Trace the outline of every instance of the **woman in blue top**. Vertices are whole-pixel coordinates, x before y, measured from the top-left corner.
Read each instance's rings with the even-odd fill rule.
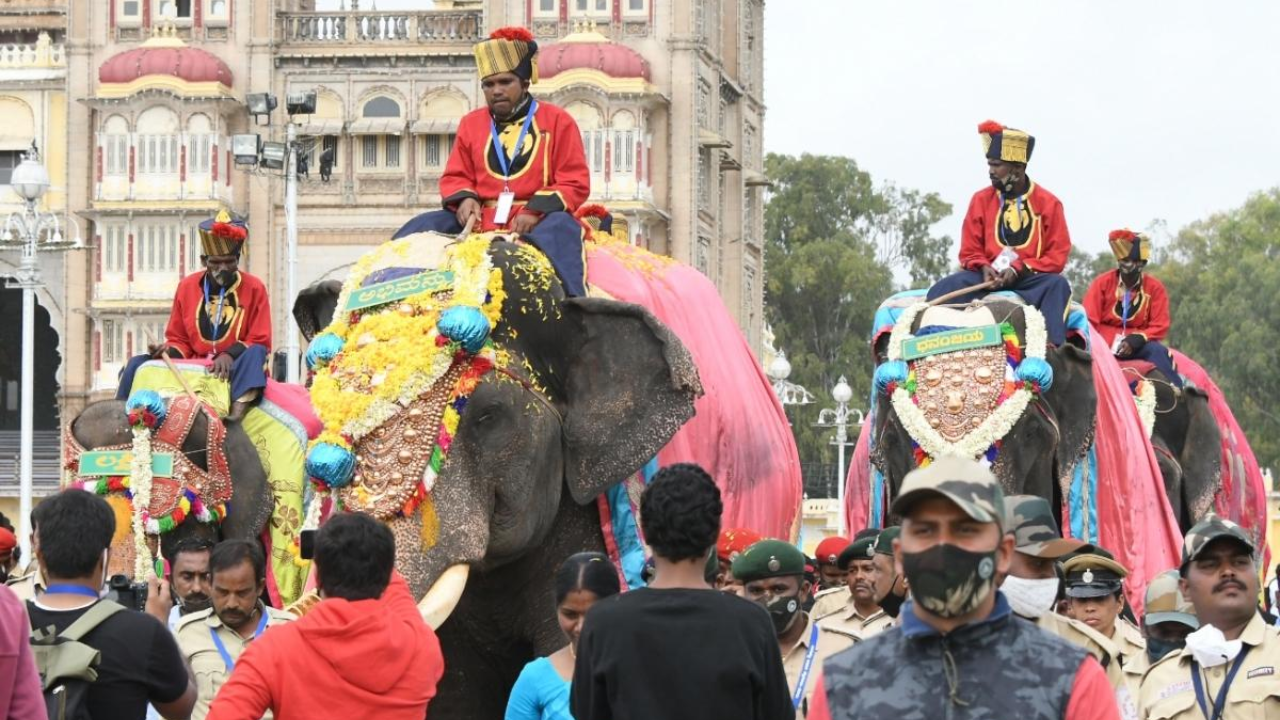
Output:
[[[596,601],[620,593],[619,572],[606,556],[596,552],[577,553],[565,560],[557,570],[554,586],[558,622],[568,641],[567,645],[549,656],[537,659],[527,664],[514,685],[505,714],[505,720],[573,720],[569,707],[570,681],[573,676],[577,645],[586,613]]]

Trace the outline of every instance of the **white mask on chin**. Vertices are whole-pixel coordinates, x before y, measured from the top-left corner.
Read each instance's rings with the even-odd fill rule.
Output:
[[[1044,579],[1026,579],[1009,574],[1000,588],[1008,600],[1014,613],[1025,618],[1037,619],[1052,609],[1057,598],[1059,581],[1056,577]]]
[[[109,548],[103,550],[102,559],[102,579],[99,591],[99,598],[106,598],[109,591],[109,586],[108,582],[109,576],[109,571],[108,567],[109,559]]]
[[[1224,664],[1235,659],[1242,649],[1242,641],[1239,639],[1228,641],[1220,629],[1210,624],[1206,624],[1196,631],[1188,635],[1186,639],[1186,648],[1190,651],[1197,662],[1203,667],[1213,667]]]

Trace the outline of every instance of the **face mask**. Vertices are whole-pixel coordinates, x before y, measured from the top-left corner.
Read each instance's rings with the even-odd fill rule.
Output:
[[[1025,618],[1035,619],[1040,617],[1051,610],[1057,598],[1059,583],[1058,578],[1038,579],[1026,579],[1009,575],[1000,588],[1008,600],[1014,613]]]
[[[221,287],[227,287],[231,285],[234,279],[235,273],[228,270],[219,270],[210,274],[215,284]]]
[[[945,618],[952,618],[968,614],[978,607],[994,590],[996,549],[985,552],[971,552],[950,544],[941,544],[919,553],[903,553],[902,560],[905,574],[912,590],[912,596],[918,605],[932,614]]]
[[[1016,173],[1011,173],[1002,180],[992,175],[990,179],[993,188],[1002,194],[1008,194],[1012,192],[1021,179]]]
[[[798,596],[793,595],[775,598],[765,606],[773,623],[776,635],[782,635],[790,628],[799,614],[800,604]]]
[[[877,605],[890,617],[897,618],[899,614],[901,607],[905,600],[904,596],[896,594],[893,590],[893,586],[897,581],[897,575],[890,584],[890,590],[886,596],[877,600]]]
[[[102,556],[102,576],[101,585],[99,591],[99,598],[106,598],[108,594],[109,588],[108,582],[109,574],[108,566],[109,560],[109,549],[104,549]]]
[[[1198,630],[1189,634],[1186,639],[1185,647],[1191,651],[1196,661],[1203,667],[1214,667],[1225,664],[1235,659],[1242,649],[1242,641],[1239,639],[1228,641],[1220,630],[1212,625],[1205,625]]]
[[[1146,651],[1150,662],[1153,664],[1169,653],[1175,651],[1180,650],[1185,647],[1185,640],[1173,641],[1148,637],[1146,640]]]

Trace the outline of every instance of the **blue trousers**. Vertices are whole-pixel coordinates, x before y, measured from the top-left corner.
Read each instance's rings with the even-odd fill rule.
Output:
[[[235,401],[251,391],[265,388],[267,379],[266,370],[268,351],[263,345],[250,345],[233,361],[230,377],[230,401]],[[121,372],[116,400],[127,400],[131,392],[136,373],[143,364],[152,359],[149,355],[139,355],[130,359]]]
[[[1167,347],[1158,341],[1147,341],[1142,348],[1124,359],[1143,360],[1149,362],[1171,382],[1178,387],[1183,387],[1183,378],[1176,370],[1173,358]]]
[[[550,261],[562,281],[566,294],[571,297],[585,296],[585,264],[583,242],[583,225],[568,212],[561,211],[546,214],[530,233],[523,235],[522,239],[537,247]],[[460,233],[463,228],[452,211],[445,210],[425,212],[413,218],[397,231],[393,239],[421,232],[436,232],[452,235]]]
[[[1048,341],[1057,347],[1065,343],[1066,330],[1065,319],[1071,293],[1070,283],[1062,275],[1049,273],[1035,273],[1021,278],[1012,286],[1005,288],[1013,291],[1040,310],[1045,320]],[[940,280],[930,288],[926,296],[929,300],[984,282],[981,271],[963,270]],[[957,303],[966,303],[984,296],[990,291],[983,291],[966,294],[951,301]]]

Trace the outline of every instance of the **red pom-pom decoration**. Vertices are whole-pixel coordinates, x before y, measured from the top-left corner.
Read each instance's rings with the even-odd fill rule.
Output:
[[[979,124],[978,131],[981,134],[993,134],[1000,133],[1005,129],[1003,125],[993,120],[988,120]]]
[[[1111,241],[1124,240],[1132,240],[1136,238],[1136,234],[1132,231],[1128,229],[1121,229],[1119,230],[1114,230],[1110,233],[1109,238]]]
[[[213,235],[223,238],[242,241],[246,239],[247,235],[247,231],[244,227],[228,223],[221,223],[215,222],[212,226],[211,231]]]
[[[512,26],[497,29],[492,32],[490,36],[491,39],[501,39],[515,41],[531,42],[534,41],[534,37],[528,29],[521,27],[517,27]]]
[[[578,219],[582,219],[588,217],[594,217],[603,219],[611,215],[610,211],[602,205],[593,203],[581,206],[575,214]]]

